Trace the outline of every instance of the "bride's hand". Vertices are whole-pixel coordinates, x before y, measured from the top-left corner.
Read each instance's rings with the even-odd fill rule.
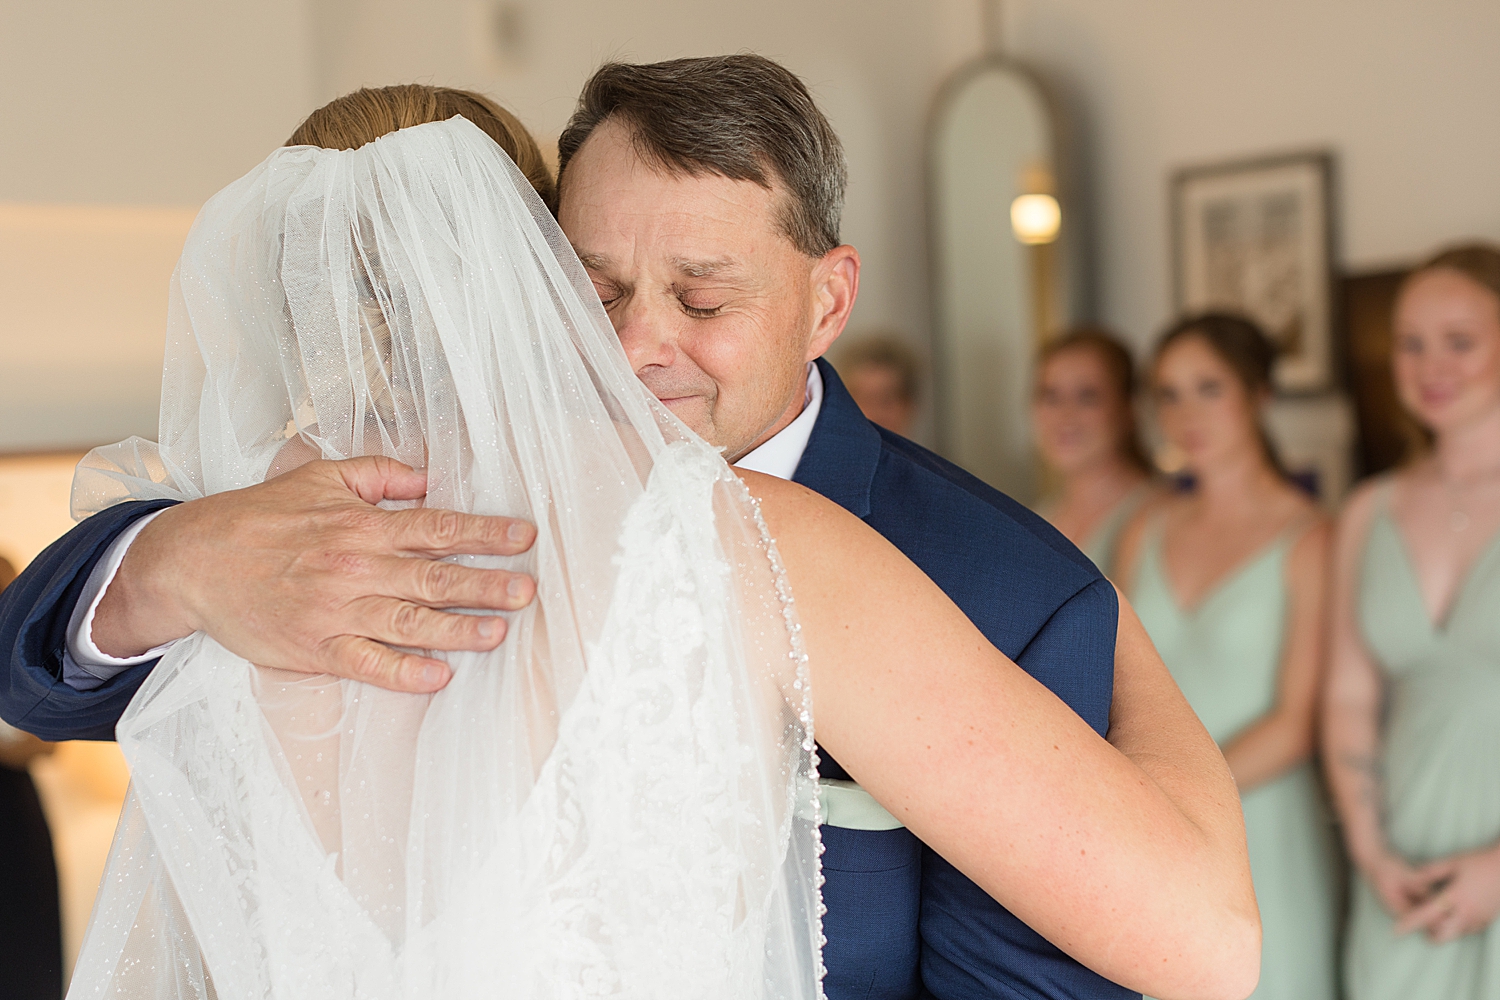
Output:
[[[390,648],[394,646],[446,650],[488,650],[502,642],[507,625],[501,617],[451,613],[442,609],[516,610],[531,602],[536,586],[529,577],[500,570],[481,570],[438,561],[454,554],[513,555],[528,550],[536,530],[524,521],[421,508],[387,512],[374,505],[383,500],[414,500],[426,495],[425,475],[386,457],[366,457],[337,462],[315,461],[256,486],[209,496],[167,509],[145,527],[132,545],[97,609],[92,634],[96,646],[110,655],[131,656],[201,630],[240,656],[265,666],[365,680],[394,690],[428,692],[443,688],[452,674],[444,662]]]

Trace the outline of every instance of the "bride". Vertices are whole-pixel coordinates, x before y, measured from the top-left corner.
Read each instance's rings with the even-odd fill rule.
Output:
[[[136,696],[117,728],[133,784],[73,982],[73,996],[151,998],[683,997],[810,998],[822,996],[816,738],[917,835],[1057,945],[1109,978],[1159,996],[1242,997],[1252,986],[1260,941],[1237,801],[1191,812],[992,646],[921,572],[859,520],[800,486],[730,468],[636,381],[583,270],[530,182],[489,134],[457,117],[399,129],[350,149],[287,146],[209,201],[194,226],[173,281],[159,446],[135,439],[94,452],[79,470],[75,508],[150,496],[195,497],[258,483],[311,460],[377,454],[428,470],[427,506],[527,518],[539,532],[528,555],[467,561],[528,572],[539,590],[497,651],[449,654],[454,680],[430,697],[255,667],[200,634],[173,647]]]

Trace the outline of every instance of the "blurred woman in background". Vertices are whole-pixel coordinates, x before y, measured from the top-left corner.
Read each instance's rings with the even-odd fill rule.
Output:
[[[1287,479],[1261,421],[1270,393],[1275,347],[1257,326],[1239,317],[1210,313],[1182,320],[1163,335],[1155,355],[1151,381],[1162,433],[1185,457],[1193,488],[1140,511],[1122,536],[1116,570],[1142,621],[1184,694],[1224,753],[1242,797],[1254,883],[1263,921],[1262,973],[1255,997],[1265,1000],[1334,1000],[1342,865],[1311,756],[1325,635],[1325,602],[1329,525],[1310,499]]]
[[[1121,529],[1152,492],[1151,467],[1139,442],[1133,404],[1135,388],[1132,355],[1111,332],[1096,328],[1079,328],[1047,344],[1038,362],[1032,405],[1032,426],[1037,448],[1056,487],[1038,511],[1106,572],[1110,570]]]
[[[902,436],[909,436],[917,413],[922,367],[917,354],[895,334],[875,334],[862,337],[837,351],[836,368],[846,387],[865,417],[877,425]]]
[[[1500,997],[1500,737],[1500,416],[1500,247],[1473,245],[1442,253],[1408,277],[1395,306],[1394,376],[1401,402],[1434,435],[1430,454],[1357,490],[1340,519],[1336,541],[1332,657],[1324,710],[1324,741],[1328,775],[1359,879],[1355,887],[1345,961],[1345,981],[1354,999],[1457,1000]]]

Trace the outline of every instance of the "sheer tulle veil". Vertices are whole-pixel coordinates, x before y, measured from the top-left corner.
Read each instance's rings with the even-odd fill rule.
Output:
[[[256,667],[200,634],[174,646],[139,691],[117,728],[133,783],[69,995],[159,1000],[186,998],[815,998],[821,993],[816,767],[806,666],[789,593],[755,503],[715,450],[688,432],[637,382],[571,248],[524,178],[494,142],[464,118],[396,131],[355,151],[285,147],[208,202],[192,230],[172,283],[159,445],[134,439],[90,453],[74,481],[75,516],[134,497],[190,498],[251,485],[310,458],[384,454],[429,471],[428,506],[529,518],[540,534],[527,556],[481,562],[534,573],[539,593],[496,652],[449,654],[454,680],[430,698]]]

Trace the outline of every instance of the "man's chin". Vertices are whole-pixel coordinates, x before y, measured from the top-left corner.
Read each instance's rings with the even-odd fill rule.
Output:
[[[712,425],[709,409],[703,397],[699,396],[682,397],[659,399],[675,416],[701,437],[713,442]]]

